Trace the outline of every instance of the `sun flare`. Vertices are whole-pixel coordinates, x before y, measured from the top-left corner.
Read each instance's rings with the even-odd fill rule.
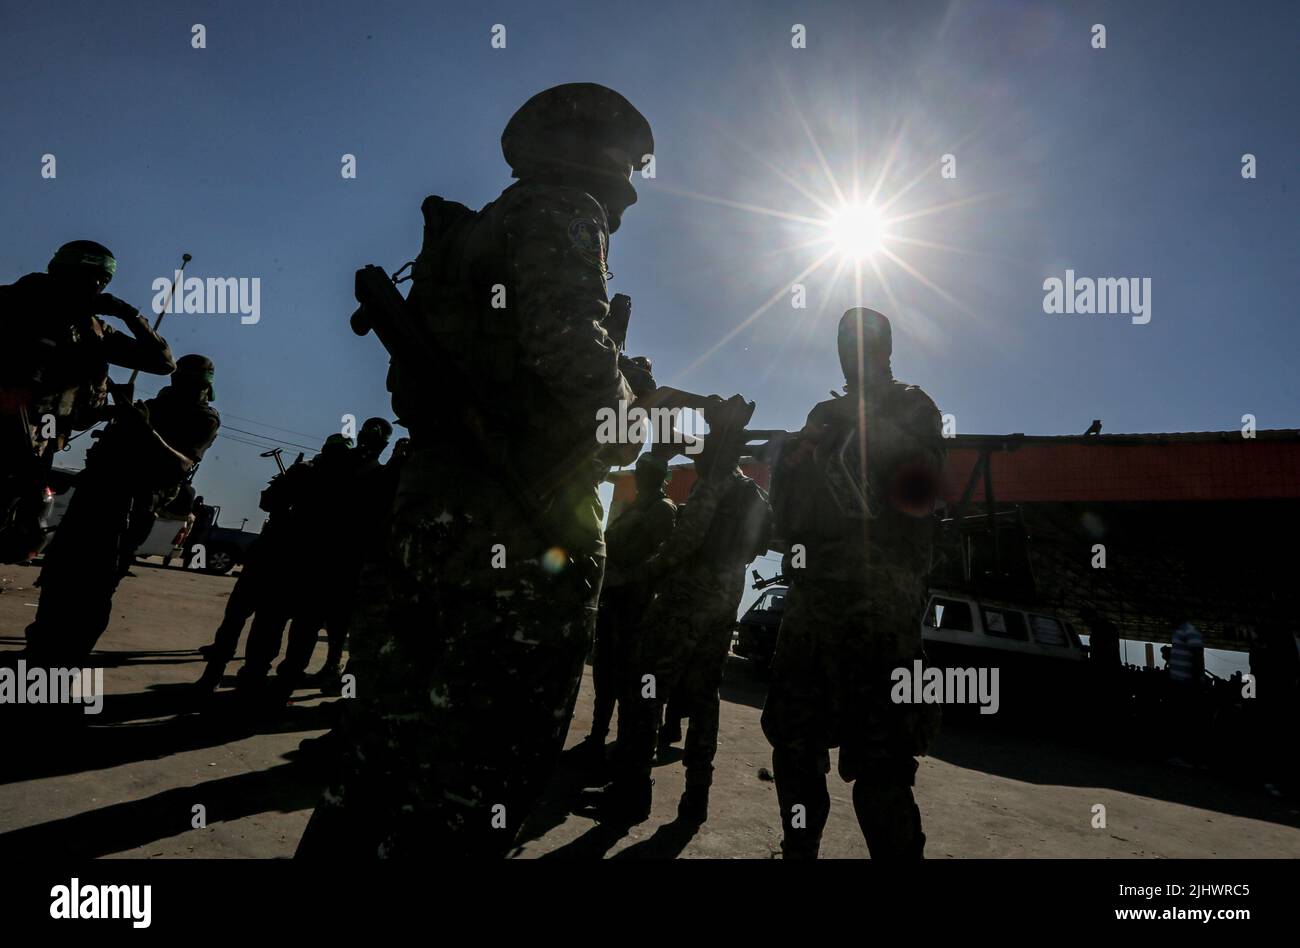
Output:
[[[887,223],[877,208],[870,203],[850,203],[842,206],[827,222],[828,236],[832,246],[844,258],[851,261],[858,261],[873,257],[883,246],[889,235]]]

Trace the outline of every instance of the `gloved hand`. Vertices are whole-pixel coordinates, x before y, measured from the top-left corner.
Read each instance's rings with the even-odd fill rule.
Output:
[[[704,451],[710,455],[708,467],[712,477],[727,477],[737,464],[746,444],[745,429],[755,410],[755,402],[746,402],[742,395],[737,394],[726,400],[716,397],[711,397],[703,412],[710,433],[705,438]]]
[[[636,357],[629,357],[619,354],[619,368],[636,398],[642,398],[656,390],[657,385],[652,373],[652,364],[649,358],[640,356]]]
[[[101,315],[111,316],[127,321],[140,318],[141,314],[139,310],[129,303],[108,293],[101,293],[96,299],[96,312]]]

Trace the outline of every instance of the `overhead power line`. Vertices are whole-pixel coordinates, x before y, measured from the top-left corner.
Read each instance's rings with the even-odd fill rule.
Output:
[[[275,446],[248,440],[231,435],[227,433],[221,433],[218,437],[222,440],[238,443],[257,448],[261,450],[269,450]]]
[[[222,429],[236,432],[272,442],[299,448],[305,450],[314,451],[318,450],[318,447],[305,445],[277,438],[257,432],[249,431],[233,426],[223,424]]]
[[[223,410],[222,413],[223,417],[227,417],[257,425],[261,427],[268,428],[282,432],[291,433],[313,439],[320,437],[316,434],[261,422],[255,419],[245,417]]]

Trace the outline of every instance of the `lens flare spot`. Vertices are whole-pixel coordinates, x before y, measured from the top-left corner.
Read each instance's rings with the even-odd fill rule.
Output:
[[[557,547],[552,547],[543,554],[542,561],[542,566],[545,572],[552,575],[556,575],[563,571],[567,563],[567,553],[563,548]]]

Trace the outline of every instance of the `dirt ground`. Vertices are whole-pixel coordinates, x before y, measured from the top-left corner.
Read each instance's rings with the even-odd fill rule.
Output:
[[[202,671],[197,647],[209,641],[234,580],[142,565],[119,587],[110,628],[100,642],[108,699],[102,712],[63,745],[33,757],[9,744],[0,761],[0,852],[40,849],[76,855],[134,857],[290,857],[319,793],[322,775],[301,761],[297,744],[329,727],[330,701],[308,691],[284,711],[249,720],[226,693],[200,714],[184,688]],[[1004,857],[1300,857],[1300,813],[1246,782],[1204,771],[1190,771],[965,723],[946,727],[931,756],[921,761],[916,790],[933,858]],[[724,686],[719,747],[709,821],[695,832],[674,820],[683,782],[679,753],[657,768],[654,812],[649,822],[617,834],[567,810],[581,776],[561,768],[523,835],[520,857],[768,858],[778,849],[779,831],[774,786],[764,775],[772,760],[758,723],[765,688],[739,657],[730,659]],[[0,652],[19,649],[39,595],[35,568],[0,565]],[[848,786],[831,776],[832,812],[822,848],[825,857],[862,858],[868,855],[853,816]],[[582,738],[589,726],[592,694],[588,675],[570,731],[570,746]],[[1106,827],[1093,828],[1095,804],[1105,806]],[[200,806],[207,825],[193,827]],[[323,660],[323,639],[312,667]]]

